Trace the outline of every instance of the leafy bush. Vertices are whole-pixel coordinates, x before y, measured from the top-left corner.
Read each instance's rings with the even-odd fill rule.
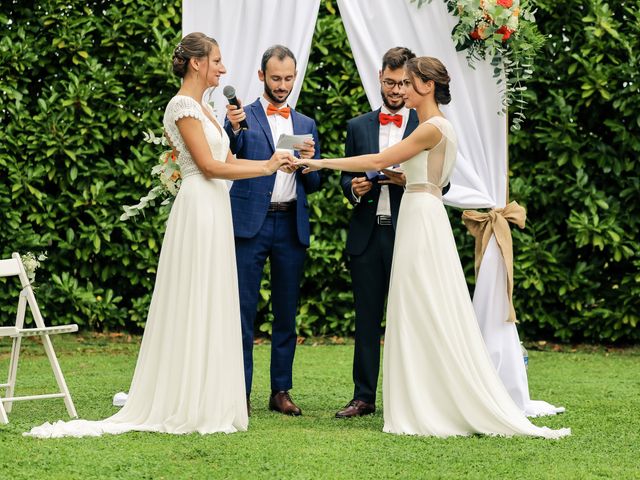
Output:
[[[142,141],[142,131],[160,128],[163,109],[180,84],[170,73],[168,60],[180,34],[181,1],[43,0],[39,2],[14,2],[0,9],[0,23],[4,29],[0,44],[0,220],[0,255],[5,258],[13,251],[48,251],[49,257],[37,273],[38,295],[51,323],[74,321],[88,328],[136,330],[144,326],[167,212],[125,223],[118,220],[122,204],[131,204],[152,185],[149,173],[158,152]],[[544,62],[528,92],[529,107],[522,131],[511,136],[511,196],[528,208],[529,223],[524,231],[514,231],[516,308],[527,336],[555,338],[565,341],[639,341],[637,324],[640,299],[638,220],[640,127],[638,85],[639,12],[627,3],[611,7],[601,1],[552,3],[545,0],[539,2],[538,26],[549,38],[541,57]],[[343,253],[350,208],[339,190],[337,174],[328,174],[324,189],[312,196],[312,242],[307,261],[298,321],[301,335],[351,334],[354,325],[350,278]],[[298,109],[317,119],[324,156],[342,154],[346,120],[369,109],[334,1],[323,1]],[[472,280],[473,240],[463,229],[458,210],[449,211],[470,284]],[[270,332],[269,275],[263,281],[259,320],[261,331]],[[14,292],[0,289],[1,322],[12,322]]]
[[[158,217],[132,223],[120,223],[121,204],[130,202],[149,187],[153,153],[142,147],[142,131],[160,125],[164,106],[178,86],[177,79],[169,75],[168,60],[179,35],[180,2],[128,1],[116,3],[104,1],[48,0],[39,2],[14,2],[0,12],[4,33],[0,41],[1,143],[0,165],[1,253],[5,257],[12,251],[48,251],[50,256],[38,273],[39,295],[52,323],[70,320],[91,328],[136,328],[144,323],[158,257],[164,219]],[[2,305],[10,304],[9,293],[4,288],[0,298]]]
[[[556,2],[541,0],[537,16],[540,29],[548,38],[540,59],[536,82],[531,84],[529,110],[522,131],[510,137],[512,196],[528,208],[529,223],[524,231],[514,232],[517,308],[524,332],[532,336],[553,336],[564,341],[639,341],[640,337],[638,326],[640,307],[639,200],[640,106],[638,63],[640,48],[640,9],[628,2],[609,4],[599,0]]]

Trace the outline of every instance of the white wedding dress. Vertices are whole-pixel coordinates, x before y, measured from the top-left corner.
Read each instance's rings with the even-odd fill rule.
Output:
[[[521,435],[556,438],[571,434],[569,429],[554,430],[533,425],[513,401],[500,380],[488,354],[476,318],[446,211],[440,197],[441,187],[447,183],[454,166],[457,152],[456,135],[450,123],[442,117],[433,117],[426,121],[440,130],[443,139],[431,150],[422,152],[402,164],[408,185],[401,204],[395,242],[387,312],[383,367],[384,432],[443,437],[458,435],[484,434],[491,435]]]
[[[248,424],[242,351],[240,315],[232,220],[227,184],[223,179],[205,179],[192,159],[176,126],[176,120],[188,116],[200,120],[214,159],[225,162],[230,142],[223,129],[209,119],[201,104],[190,97],[176,96],[168,103],[164,117],[164,128],[179,154],[178,159],[183,180],[169,216],[159,261],[155,286],[135,371],[126,404],[118,413],[102,421],[79,420],[42,425],[25,434],[33,437],[94,436],[106,433],[117,434],[132,431],[149,431],[179,434],[195,432],[203,433],[246,431]]]

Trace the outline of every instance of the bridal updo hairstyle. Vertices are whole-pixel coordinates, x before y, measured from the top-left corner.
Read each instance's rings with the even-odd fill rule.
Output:
[[[411,74],[410,80],[415,90],[421,95],[420,89],[416,88],[415,77],[425,82],[432,80],[435,85],[434,97],[436,102],[443,105],[449,104],[451,100],[450,90],[449,88],[450,78],[445,66],[437,59],[433,57],[419,57],[408,60],[405,66],[406,70]]]
[[[192,58],[204,58],[208,56],[213,46],[219,46],[216,40],[200,32],[195,32],[187,35],[179,42],[173,53],[172,67],[174,74],[181,78],[184,78],[189,68],[189,60]]]

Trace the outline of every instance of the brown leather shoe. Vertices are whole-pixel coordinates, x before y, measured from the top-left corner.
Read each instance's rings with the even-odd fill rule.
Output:
[[[272,394],[269,401],[269,410],[279,412],[286,415],[297,416],[302,415],[300,408],[296,406],[292,400],[290,395],[288,391],[279,391]]]
[[[370,415],[375,412],[375,405],[367,403],[361,400],[354,399],[347,404],[342,410],[338,411],[335,415],[336,418],[349,418],[359,416]]]

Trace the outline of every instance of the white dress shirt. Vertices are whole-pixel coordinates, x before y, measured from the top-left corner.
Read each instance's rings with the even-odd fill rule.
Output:
[[[381,152],[387,148],[394,145],[402,140],[407,125],[409,114],[409,110],[404,107],[396,113],[403,116],[402,126],[398,128],[392,121],[386,125],[380,124],[379,141],[379,150]],[[391,215],[389,189],[387,185],[382,185],[377,206],[377,215]],[[391,115],[393,115],[384,104],[381,109],[381,113],[385,113]]]
[[[288,202],[296,200],[296,177],[294,172],[290,174],[277,170],[276,177],[271,198],[271,202]],[[286,119],[280,115],[276,114],[272,115],[267,115],[267,110],[269,102],[263,95],[260,100],[269,124],[274,145],[276,145],[281,134],[293,135],[293,128],[291,116]],[[289,150],[293,154],[293,150]]]

